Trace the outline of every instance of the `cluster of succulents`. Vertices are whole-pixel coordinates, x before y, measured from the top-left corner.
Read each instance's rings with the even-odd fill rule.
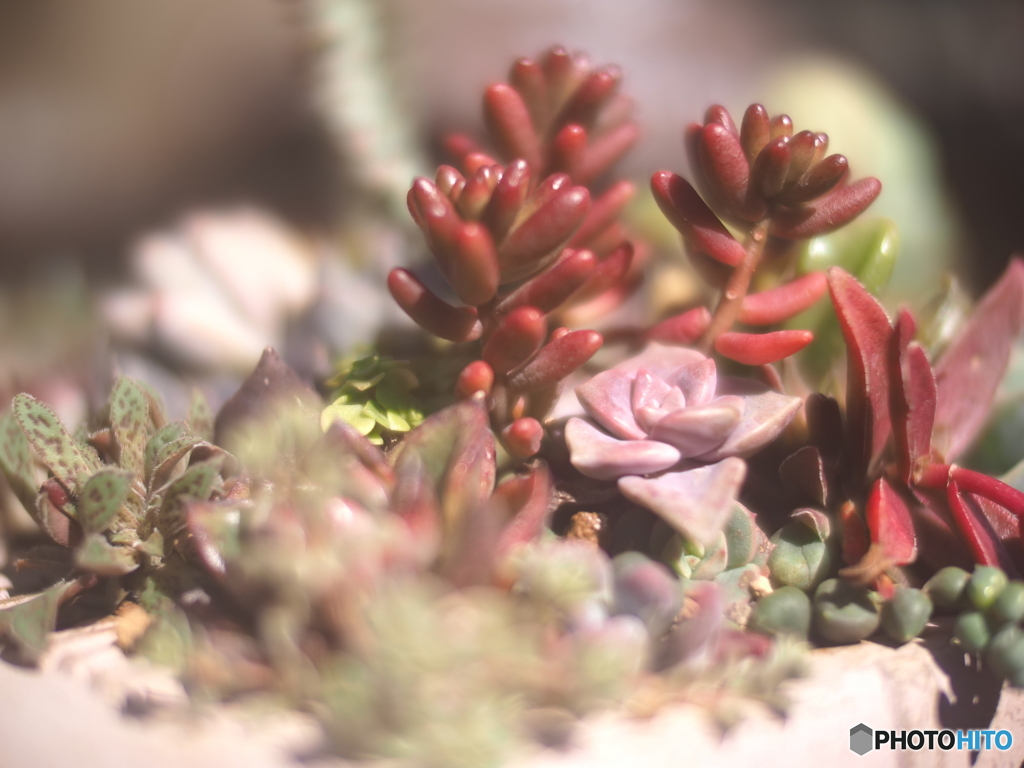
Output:
[[[20,394],[0,422],[0,470],[52,543],[18,562],[54,575],[33,592],[0,601],[0,634],[29,661],[45,652],[48,632],[62,622],[83,622],[137,605],[150,619],[130,649],[173,666],[196,697],[216,700],[266,692],[317,715],[336,753],[422,765],[494,765],[524,738],[563,744],[574,721],[595,709],[640,699],[645,686],[666,701],[700,690],[705,705],[733,693],[778,704],[776,684],[795,671],[792,640],[841,645],[883,633],[897,643],[919,636],[937,608],[974,607],[957,619],[956,637],[1012,683],[1024,682],[1024,586],[1006,580],[1024,570],[1019,544],[1024,494],[1001,480],[954,463],[979,434],[1024,318],[1024,266],[1016,260],[955,335],[942,328],[941,305],[922,331],[906,309],[892,321],[876,298],[896,257],[891,224],[853,221],[880,193],[877,179],[848,182],[848,161],[826,153],[828,140],[754,104],[738,127],[718,105],[685,133],[697,186],[666,170],[651,179],[655,200],[683,238],[692,268],[719,294],[713,306],[698,305],[625,334],[601,355],[603,370],[583,371],[605,340],[598,333],[560,325],[618,305],[637,285],[640,252],[617,219],[634,190],[627,181],[595,186],[637,136],[618,72],[556,47],[536,61],[521,59],[484,97],[485,118],[500,162],[463,136],[447,142],[460,164],[413,183],[408,206],[459,306],[433,293],[410,270],[394,269],[387,282],[393,298],[422,328],[455,345],[454,405],[413,399],[418,369],[376,353],[340,366],[329,405],[270,350],[215,419],[199,398],[186,421],[168,421],[153,391],[125,377],[116,380],[109,404],[73,436],[46,405]]]

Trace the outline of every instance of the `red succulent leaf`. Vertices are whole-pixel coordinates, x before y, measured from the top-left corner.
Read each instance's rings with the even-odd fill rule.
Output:
[[[827,280],[823,272],[813,272],[772,289],[744,296],[739,321],[749,325],[772,325],[790,318],[810,307],[823,296],[827,288]]]
[[[522,96],[514,88],[504,84],[493,84],[486,90],[484,98],[484,115],[487,126],[502,156],[510,158],[523,158],[532,168],[542,168],[542,153],[540,141],[535,130],[529,110]]]
[[[858,216],[876,199],[881,190],[881,183],[877,178],[867,177],[851,184],[838,188],[808,206],[795,209],[781,210],[773,216],[770,230],[773,235],[787,239],[805,239],[827,233],[839,228]]]
[[[444,270],[444,276],[462,301],[470,305],[482,305],[495,296],[500,280],[497,255],[491,235],[485,227],[476,222],[465,222],[457,229],[448,268]]]
[[[516,547],[537,540],[545,529],[549,515],[549,498],[552,485],[551,476],[546,464],[541,463],[525,475],[514,477],[504,482],[496,488],[493,498],[502,501],[508,511],[510,517],[501,534],[498,546],[498,555],[499,559],[513,551]]]
[[[720,334],[714,341],[715,349],[723,356],[746,365],[762,365],[778,361],[798,352],[813,341],[813,333],[805,330],[784,330],[762,334],[753,334],[737,332],[728,332]]]
[[[388,277],[388,287],[394,299],[405,312],[419,325],[434,335],[455,342],[469,341],[479,338],[482,334],[483,329],[475,308],[456,308],[444,302],[434,294],[417,278],[408,270],[397,268],[392,270]]]
[[[874,484],[866,506],[866,522],[871,535],[872,543],[879,544],[888,558],[896,565],[904,565],[912,562],[916,559],[918,548],[916,534],[908,506],[904,500],[889,484],[884,478],[879,478]]]
[[[582,184],[588,184],[598,178],[628,152],[639,136],[639,128],[634,122],[627,122],[599,136],[590,142],[579,163],[572,170],[573,179]]]
[[[842,506],[839,513],[842,536],[842,555],[844,562],[848,565],[853,566],[861,562],[867,553],[870,545],[870,534],[866,523],[853,504],[848,502]]]
[[[659,207],[672,224],[682,235],[690,251],[705,254],[729,266],[736,266],[743,261],[745,254],[744,248],[730,233],[688,182],[681,177],[668,171],[659,171],[652,176],[651,187]]]
[[[592,200],[589,212],[583,223],[570,241],[570,246],[577,247],[585,247],[591,239],[597,236],[617,222],[618,218],[635,194],[635,186],[629,181],[618,181],[598,197]]]
[[[835,154],[825,158],[812,167],[801,182],[783,191],[779,198],[779,202],[790,206],[808,202],[824,195],[829,192],[845,179],[849,171],[849,165],[847,159],[841,155]]]
[[[537,275],[500,300],[495,311],[499,314],[504,314],[518,307],[526,305],[534,306],[544,313],[551,312],[559,306],[577,289],[581,286],[594,271],[597,261],[593,253],[587,250],[576,250],[567,248],[550,268]]]
[[[754,188],[765,198],[775,198],[784,188],[792,158],[789,145],[790,141],[788,136],[781,136],[772,139],[763,149],[753,163],[752,167],[751,176]]]
[[[561,186],[550,192],[531,215],[513,228],[498,248],[498,254],[502,275],[502,281],[506,283],[525,278],[537,272],[553,259],[583,221],[589,208],[589,191],[583,186]]]
[[[540,449],[544,434],[544,428],[537,419],[530,417],[523,417],[517,419],[502,430],[502,441],[511,454],[517,458],[527,458],[536,454]]]
[[[1022,329],[1024,300],[1024,262],[1014,257],[998,282],[987,292],[960,333],[949,346],[935,367],[937,394],[934,441],[936,450],[948,461],[955,460],[972,442],[986,421],[997,388],[1007,367],[1011,348]]]
[[[700,306],[660,322],[649,329],[644,336],[646,341],[659,341],[673,344],[688,345],[697,341],[711,323],[711,314],[706,307]]]
[[[610,254],[598,263],[581,286],[571,296],[573,304],[580,304],[620,285],[629,272],[634,256],[634,249],[632,243],[624,242]]]
[[[581,164],[588,144],[588,137],[586,129],[582,125],[570,124],[564,126],[556,135],[551,144],[551,170],[568,173],[570,177],[574,175],[573,171]]]
[[[936,396],[935,379],[924,349],[912,339],[915,332],[915,323],[909,312],[902,309],[898,315],[892,339],[889,359],[889,371],[891,387],[890,403],[893,431],[895,441],[898,477],[909,484],[916,464],[930,455]]]
[[[537,355],[520,370],[514,373],[509,381],[509,387],[512,391],[526,393],[534,392],[555,385],[590,359],[600,347],[603,341],[601,334],[588,330],[572,331],[554,339],[542,348]]]
[[[987,520],[982,515],[977,505],[962,494],[956,482],[952,480],[946,486],[947,501],[955,526],[966,542],[977,564],[1004,568],[1009,559]]]
[[[1024,493],[1001,481],[985,474],[954,465],[951,465],[948,469],[950,479],[958,484],[962,492],[974,494],[985,498],[1004,508],[1017,517],[1024,516]]]
[[[521,58],[513,64],[509,74],[509,80],[511,84],[521,96],[529,111],[533,125],[538,128],[546,123],[548,111],[548,90],[544,72],[542,68],[538,63],[526,58]]]
[[[745,112],[741,126],[740,139],[745,155],[749,163],[753,163],[761,151],[771,138],[771,131],[770,120],[766,109],[761,104],[751,104]]]
[[[482,360],[478,360],[468,364],[460,373],[455,386],[456,395],[461,399],[466,399],[472,396],[477,392],[482,392],[486,395],[490,393],[494,384],[494,371],[488,363]]]
[[[522,158],[511,162],[505,169],[500,179],[494,188],[489,201],[480,218],[481,222],[488,228],[496,243],[501,243],[514,223],[516,218],[527,199],[532,177],[529,165]]]
[[[833,267],[828,270],[828,282],[833,303],[847,347],[847,444],[850,450],[854,473],[863,474],[881,453],[887,441],[891,429],[889,399],[889,379],[887,361],[893,330],[882,306],[856,279],[839,268]]]
[[[557,118],[556,123],[577,123],[587,126],[592,126],[602,110],[610,101],[615,94],[621,81],[621,71],[617,66],[611,65],[592,72],[573,93]]]
[[[543,313],[533,306],[522,306],[513,310],[501,320],[484,345],[481,356],[493,369],[499,375],[506,373],[529,358],[540,346],[546,334],[546,323]]]
[[[752,194],[749,187],[750,166],[746,158],[738,135],[720,122],[712,122],[705,125],[701,133],[699,150],[702,169],[716,196],[724,202],[730,213],[750,222],[760,221],[768,211],[760,195]]]

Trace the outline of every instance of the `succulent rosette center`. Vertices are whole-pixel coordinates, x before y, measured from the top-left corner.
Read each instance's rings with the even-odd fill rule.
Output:
[[[567,424],[565,433],[572,464],[585,476],[603,480],[616,480],[623,495],[661,515],[687,538],[703,544],[712,541],[724,523],[747,470],[743,460],[776,438],[798,412],[803,400],[781,394],[751,379],[717,376],[715,361],[694,350],[652,343],[640,354],[600,374],[576,388],[577,398],[592,421],[572,417]]]

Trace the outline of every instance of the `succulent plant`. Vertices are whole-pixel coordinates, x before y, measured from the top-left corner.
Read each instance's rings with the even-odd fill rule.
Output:
[[[352,426],[375,445],[383,444],[385,435],[407,432],[423,422],[423,414],[409,392],[419,386],[415,375],[404,362],[372,355],[338,365],[341,370],[326,384],[334,388],[329,406],[321,413],[321,423],[326,428],[335,419],[341,419]]]
[[[222,493],[222,470],[232,457],[205,439],[212,436],[212,419],[201,395],[196,394],[188,421],[168,421],[160,403],[149,388],[123,376],[116,381],[99,423],[73,437],[49,406],[27,395],[18,395],[0,421],[0,468],[28,511],[62,554],[46,553],[46,560],[62,565],[63,579],[42,593],[5,606],[0,623],[28,658],[41,654],[46,633],[54,628],[59,603],[104,579],[124,579],[122,588],[137,595],[152,578],[162,583],[182,556],[180,549],[185,531],[185,511],[188,501]],[[48,473],[40,484],[37,467],[41,465]],[[176,587],[165,582],[161,588],[173,592]]]
[[[611,434],[602,431],[591,423],[574,417],[566,424],[565,433],[573,465],[585,475],[602,480],[617,480],[620,491],[628,498],[655,511],[690,540],[702,545],[710,544],[724,526],[745,473],[744,457],[752,454],[779,435],[800,408],[801,399],[784,396],[750,380],[726,378],[719,382],[714,361],[693,350],[652,343],[645,351],[577,387],[577,397],[591,418]]]
[[[604,294],[622,297],[629,288],[634,250],[616,219],[634,192],[631,183],[615,184],[594,201],[586,185],[604,173],[631,145],[638,129],[629,118],[629,103],[616,95],[620,77],[617,68],[593,69],[586,58],[554,47],[538,62],[522,59],[511,68],[510,85],[492,84],[485,93],[484,110],[490,132],[505,165],[484,154],[466,137],[454,137],[449,143],[461,160],[463,171],[442,165],[434,182],[417,178],[409,194],[409,210],[424,234],[439,269],[464,307],[455,308],[435,295],[407,269],[394,269],[387,282],[394,298],[410,317],[432,334],[454,342],[479,342],[478,360],[466,365],[455,386],[461,398],[481,390],[491,397],[492,422],[508,450],[519,457],[535,455],[543,437],[541,422],[554,402],[561,381],[588,360],[602,344],[602,337],[593,331],[556,329],[549,334],[546,317],[568,302],[598,301]]]
[[[691,262],[709,284],[721,292],[713,313],[700,306],[657,324],[647,332],[648,338],[697,346],[703,353],[711,350],[746,365],[769,365],[796,353],[814,340],[811,331],[789,328],[759,334],[732,330],[736,322],[755,327],[776,325],[811,307],[825,293],[825,277],[819,270],[785,280],[778,258],[770,269],[764,269],[765,252],[783,250],[783,241],[801,241],[836,230],[862,213],[878,195],[882,185],[872,177],[847,185],[848,162],[842,155],[826,155],[828,136],[804,130],[794,135],[792,119],[783,114],[771,119],[764,107],[756,103],[747,109],[738,130],[727,110],[717,105],[708,108],[703,125],[692,123],[685,132],[685,142],[697,188],[671,171],[655,172],[650,185],[665,216],[682,234]],[[774,271],[773,285],[756,293],[749,292],[755,278]],[[722,220],[727,220],[743,235],[743,243],[728,230]]]

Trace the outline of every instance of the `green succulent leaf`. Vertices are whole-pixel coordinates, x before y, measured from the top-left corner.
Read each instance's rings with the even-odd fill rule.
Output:
[[[193,389],[190,404],[187,422],[191,433],[205,441],[209,442],[213,440],[215,415],[209,405],[208,401],[199,389]]]
[[[32,455],[28,440],[16,420],[13,411],[9,410],[0,417],[0,468],[12,490],[27,511],[34,508],[38,486],[33,469]]]
[[[120,576],[133,571],[139,567],[133,550],[125,547],[111,545],[101,534],[90,534],[76,551],[76,563],[82,569],[101,576]]]
[[[0,600],[0,634],[16,645],[29,660],[36,660],[46,649],[48,635],[55,627],[58,609],[64,594],[76,582],[61,582],[36,595],[22,596]]]
[[[172,422],[159,429],[149,440],[145,449],[145,474],[147,479],[152,481],[159,476],[165,474],[189,451],[201,442],[201,439],[191,434],[185,422]]]
[[[99,462],[79,445],[63,425],[53,410],[48,406],[27,394],[19,394],[14,398],[12,411],[16,420],[32,448],[59,481],[71,490],[78,490],[81,484],[95,471],[99,469]]]
[[[376,421],[364,414],[362,405],[345,403],[339,400],[325,408],[321,416],[321,427],[325,430],[336,420],[341,420],[353,426],[360,434],[367,436],[373,431]]]
[[[775,581],[782,585],[792,586],[805,590],[811,589],[827,574],[831,564],[831,557],[826,539],[828,534],[827,521],[819,512],[814,515],[807,515],[788,523],[771,537],[771,541],[775,546],[768,558],[767,564]],[[825,523],[819,526],[820,519],[825,519]]]
[[[164,553],[164,540],[162,535],[159,530],[155,530],[145,541],[139,543],[136,548],[143,553],[152,558],[162,557]]]
[[[169,483],[162,492],[162,500],[157,523],[159,529],[166,532],[175,531],[184,525],[184,511],[185,503],[190,500],[204,501],[210,497],[224,460],[222,455],[213,459],[192,465],[177,478]]]
[[[133,476],[131,472],[114,468],[105,468],[94,474],[85,484],[80,495],[77,511],[77,518],[86,533],[101,533],[108,529],[118,515],[128,496]]]
[[[144,470],[144,454],[149,432],[150,418],[149,399],[143,389],[134,381],[126,377],[119,377],[115,383],[109,399],[110,422],[119,450],[120,466],[135,475],[142,475]]]

